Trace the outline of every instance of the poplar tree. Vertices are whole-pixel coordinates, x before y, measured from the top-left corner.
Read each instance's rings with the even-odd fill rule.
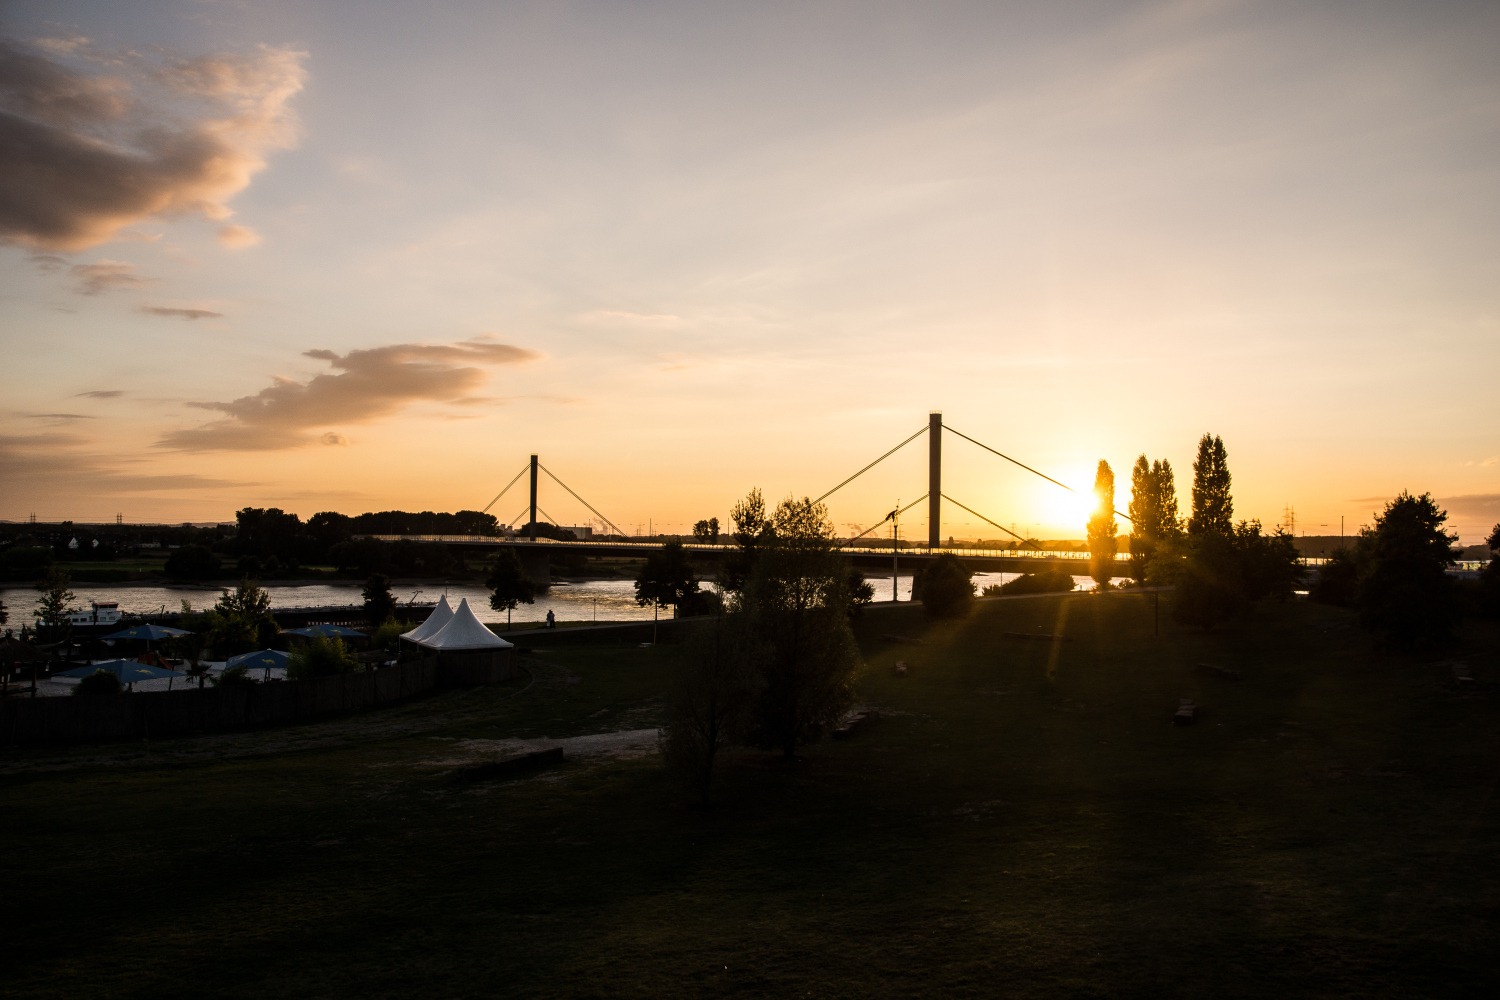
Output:
[[[1175,486],[1174,471],[1169,460],[1163,459],[1152,463],[1152,477],[1156,490],[1156,499],[1154,507],[1156,515],[1155,528],[1158,542],[1170,541],[1181,535],[1182,529]]]
[[[1098,504],[1095,512],[1088,521],[1087,532],[1090,555],[1091,575],[1101,589],[1107,589],[1113,574],[1113,564],[1118,544],[1116,535],[1118,528],[1114,517],[1115,487],[1114,475],[1107,461],[1101,460],[1098,464],[1094,489]]]
[[[1207,536],[1230,537],[1233,533],[1233,503],[1230,490],[1231,478],[1227,463],[1227,454],[1221,438],[1215,435],[1206,434],[1200,439],[1197,458],[1193,464],[1194,478],[1192,489],[1192,514],[1187,528],[1191,536]]]
[[[1158,505],[1160,494],[1155,471],[1143,452],[1133,465],[1131,484],[1132,494],[1128,509],[1132,525],[1130,540],[1131,575],[1139,583],[1144,583],[1147,564],[1156,550],[1159,539],[1159,516]]]

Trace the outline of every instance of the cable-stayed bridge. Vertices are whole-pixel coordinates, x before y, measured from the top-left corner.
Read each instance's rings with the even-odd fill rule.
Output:
[[[942,491],[942,444],[946,431],[1071,493],[1077,490],[943,423],[941,412],[931,412],[926,425],[816,499],[822,502],[925,434],[928,440],[928,482],[926,492],[909,504],[892,510],[872,527],[842,543],[841,550],[856,565],[915,569],[946,551],[959,556],[974,570],[1020,572],[1059,566],[1085,573],[1088,563],[1087,553],[1053,552],[1030,548],[1031,541]],[[596,556],[639,557],[661,548],[666,542],[653,539],[636,541],[543,465],[536,454],[484,508],[486,513],[529,473],[529,501],[506,527],[528,520],[521,532],[502,536],[464,535],[370,536],[387,540],[407,539],[443,543],[460,549],[515,548],[532,580],[542,584],[550,582],[549,554],[579,553]],[[538,516],[557,524],[537,502],[543,474],[611,528],[617,537],[600,540],[561,541],[537,536]],[[1023,548],[946,547],[942,545],[942,513],[944,500],[1017,539]],[[899,548],[899,516],[925,502],[927,506],[928,537],[926,548]],[[683,541],[684,548],[696,559],[717,559],[739,550],[734,544]],[[892,547],[861,545],[859,541],[890,522],[893,529]],[[1115,575],[1123,575],[1125,556]],[[1128,516],[1116,510],[1116,515],[1128,521]]]

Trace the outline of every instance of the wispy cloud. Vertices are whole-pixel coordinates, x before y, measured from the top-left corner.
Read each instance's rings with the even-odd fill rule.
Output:
[[[343,355],[321,349],[304,352],[304,356],[328,362],[339,374],[318,375],[306,382],[277,376],[273,385],[256,394],[227,402],[197,402],[190,406],[222,412],[226,417],[203,426],[169,432],[157,442],[158,447],[186,451],[250,451],[295,448],[318,442],[339,446],[349,442],[338,432],[315,433],[320,429],[369,421],[398,412],[408,404],[420,401],[455,402],[468,399],[490,377],[483,367],[521,363],[539,358],[540,354],[486,337],[449,345],[404,344],[352,351]]]
[[[117,398],[125,394],[125,390],[94,390],[75,394],[79,397],[101,399],[108,399]]]
[[[36,47],[0,38],[0,146],[6,150],[6,169],[0,173],[0,240],[53,250],[80,250],[117,238],[121,230],[146,218],[194,214],[219,221],[231,214],[224,202],[249,184],[268,151],[293,145],[298,130],[288,102],[303,87],[305,53],[263,46],[253,53],[150,62],[137,53],[100,53],[87,43],[48,41]],[[106,70],[92,73],[85,68],[91,61]],[[152,240],[138,233],[126,238]]]
[[[80,414],[64,413],[29,413],[23,415],[32,419],[45,419],[57,421],[92,420],[97,418],[96,416]]]
[[[94,497],[118,493],[136,493],[254,486],[254,482],[243,482],[179,473],[139,474],[122,469],[113,457],[93,453],[89,446],[95,444],[91,438],[61,431],[26,435],[0,435],[0,464],[6,468],[14,483],[55,492],[80,491]]]
[[[218,230],[217,237],[220,243],[232,249],[239,249],[260,244],[261,236],[254,230],[248,227],[239,225],[225,225]]]
[[[107,259],[102,259],[95,264],[71,266],[70,272],[76,281],[76,289],[80,294],[94,296],[116,289],[125,289],[146,287],[157,283],[155,279],[147,278],[135,274],[135,266]]]
[[[195,320],[205,318],[220,318],[224,315],[218,312],[204,309],[151,306],[142,306],[140,311],[148,314],[166,317],[178,317],[190,320]]]

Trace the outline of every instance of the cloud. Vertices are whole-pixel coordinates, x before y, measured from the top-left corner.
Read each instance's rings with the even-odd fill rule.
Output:
[[[45,273],[55,273],[68,265],[68,260],[55,255],[34,253],[27,258]]]
[[[64,421],[98,419],[91,415],[87,415],[66,413],[31,413],[23,415],[29,418],[36,419],[47,419]]]
[[[121,229],[149,218],[196,214],[219,221],[232,213],[223,203],[247,186],[270,150],[294,145],[298,128],[288,102],[304,86],[306,53],[263,46],[253,53],[150,63],[134,52],[101,57],[82,40],[52,40],[38,49],[0,38],[0,158],[7,164],[0,174],[0,240],[50,250],[78,251],[116,238]],[[68,67],[62,59],[104,64],[109,72],[92,73]]]
[[[237,225],[227,225],[220,228],[217,235],[218,239],[223,245],[232,249],[239,249],[259,244],[261,240],[259,234],[249,227]]]
[[[320,439],[321,443],[328,446],[342,446],[347,447],[350,443],[348,437],[336,432],[330,431],[323,434]]]
[[[169,317],[179,317],[189,320],[194,320],[202,318],[221,318],[224,314],[217,312],[203,309],[148,306],[142,306],[140,311],[148,314]]]
[[[117,398],[125,394],[125,390],[94,390],[76,394],[79,397],[83,397],[101,399],[108,399]]]
[[[85,449],[93,440],[63,431],[29,435],[0,435],[0,462],[7,470],[4,486],[6,495],[23,485],[29,489],[55,494],[73,491],[95,498],[120,493],[137,493],[191,489],[244,487],[258,484],[218,479],[192,474],[170,474],[144,475],[121,471],[114,457],[94,454]]]
[[[351,351],[343,356],[325,349],[305,351],[304,356],[328,362],[340,374],[322,374],[304,382],[278,376],[271,386],[254,395],[227,402],[201,402],[188,405],[220,412],[227,416],[200,427],[168,432],[157,443],[158,447],[187,451],[235,450],[246,451],[298,448],[320,441],[326,444],[348,444],[342,435],[332,432],[319,435],[314,431],[334,425],[366,422],[394,414],[412,402],[425,401],[449,403],[472,398],[475,390],[489,379],[482,366],[516,364],[540,358],[539,353],[484,337],[450,345],[403,344]]]
[[[77,283],[76,289],[80,294],[94,296],[119,288],[139,288],[156,284],[156,280],[137,276],[133,265],[107,259],[102,259],[95,264],[83,265],[74,265],[69,269]]]

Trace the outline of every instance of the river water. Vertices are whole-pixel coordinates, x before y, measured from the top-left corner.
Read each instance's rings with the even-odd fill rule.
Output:
[[[519,605],[510,619],[517,623],[543,621],[549,609],[559,621],[628,621],[651,620],[653,609],[635,604],[633,581],[616,579],[557,583],[537,597],[534,605]],[[71,588],[81,609],[87,609],[90,601],[117,601],[123,612],[141,614],[178,611],[185,599],[197,610],[211,606],[220,596],[220,588],[189,585],[135,585],[75,583]],[[361,583],[311,583],[295,585],[264,585],[273,608],[362,604]],[[506,613],[489,608],[489,592],[479,583],[436,583],[393,590],[399,601],[434,601],[445,592],[454,606],[465,597],[481,622],[506,622]],[[10,627],[16,629],[30,621],[40,595],[31,587],[11,585],[0,589],[0,596],[10,613]],[[891,574],[867,574],[866,578],[874,588],[876,601],[884,602],[892,600]],[[1017,573],[976,573],[973,578],[979,590],[1017,578]],[[898,582],[901,601],[911,600],[912,575],[901,573]],[[1092,589],[1093,581],[1085,576],[1074,576],[1080,589]]]

